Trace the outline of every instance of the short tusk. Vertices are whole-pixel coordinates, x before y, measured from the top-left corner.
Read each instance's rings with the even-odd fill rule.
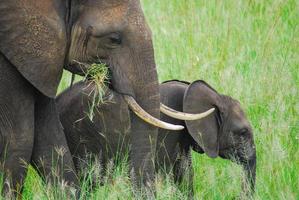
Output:
[[[212,108],[208,110],[205,112],[197,114],[186,113],[177,111],[161,103],[160,105],[160,109],[162,113],[173,118],[183,120],[198,120],[206,117],[212,113],[215,109],[216,108]]]
[[[184,126],[179,125],[175,125],[165,122],[162,121],[152,116],[140,107],[133,97],[127,95],[123,95],[125,100],[128,104],[131,109],[135,114],[146,122],[150,124],[158,127],[163,129],[172,130],[183,130],[184,128]]]

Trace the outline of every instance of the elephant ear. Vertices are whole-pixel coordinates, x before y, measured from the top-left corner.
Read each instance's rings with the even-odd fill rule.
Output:
[[[214,112],[208,116],[202,119],[193,121],[186,121],[186,125],[189,132],[195,141],[204,151],[208,156],[214,158],[218,156],[219,150],[219,143],[218,138],[220,125],[219,124],[220,117],[219,114],[219,107],[220,97],[218,93],[205,82],[200,80],[194,82],[190,84],[186,91],[184,96],[183,107],[183,111],[187,113],[199,113],[209,110],[207,109],[215,108]]]
[[[41,92],[47,96],[51,97],[55,97],[58,85],[60,81],[62,73],[66,49],[65,13],[66,9],[66,1],[56,0],[0,0],[0,51],[17,69],[27,80]]]

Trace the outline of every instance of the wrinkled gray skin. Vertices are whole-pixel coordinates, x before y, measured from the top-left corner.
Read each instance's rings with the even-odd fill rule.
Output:
[[[139,0],[0,0],[0,7],[0,112],[0,156],[2,164],[1,171],[11,175],[14,185],[21,184],[26,172],[20,160],[31,163],[46,174],[50,173],[52,162],[52,153],[54,146],[62,147],[66,150],[63,167],[72,169],[73,165],[61,126],[58,121],[58,116],[53,99],[56,94],[57,88],[62,75],[63,67],[74,73],[82,75],[91,63],[104,63],[108,66],[111,73],[111,80],[114,90],[121,94],[133,96],[140,106],[153,116],[159,119],[159,106],[160,100],[157,75],[150,29],[145,20]],[[130,119],[134,122],[132,126],[132,168],[137,172],[136,176],[146,183],[151,181],[154,177],[154,167],[150,160],[155,146],[158,129],[144,122],[133,114]],[[62,177],[69,182],[76,182],[74,174],[67,171]],[[44,162],[40,162],[40,158],[44,158]]]
[[[219,94],[203,81],[196,81],[191,84],[185,82],[175,81],[169,81],[160,85],[160,90],[162,103],[179,111],[183,111],[191,113],[200,113],[209,109],[215,106],[216,111],[206,118],[201,120],[185,122],[171,118],[161,113],[161,119],[170,123],[184,125],[185,129],[181,131],[170,131],[159,129],[156,156],[156,170],[163,169],[169,172],[173,172],[176,182],[181,183],[184,181],[190,189],[190,195],[192,195],[193,182],[193,173],[191,159],[191,149],[199,153],[204,153],[213,158],[219,156],[225,159],[229,159],[242,165],[247,173],[247,180],[249,183],[252,191],[254,191],[255,179],[255,166],[256,158],[252,130],[248,121],[243,111],[240,106],[239,102],[227,96]],[[124,147],[128,147],[130,139],[131,124],[129,110],[121,94],[109,89],[104,99],[106,103],[97,105],[93,123],[86,115],[89,111],[92,99],[90,95],[92,91],[93,85],[86,82],[81,82],[76,84],[59,95],[56,101],[60,112],[60,118],[65,131],[68,144],[77,166],[79,166],[80,160],[86,158],[87,152],[102,156],[104,165],[108,159],[110,159],[125,152]],[[198,134],[200,130],[202,135],[199,140]],[[249,192],[248,188],[244,188],[245,193]]]

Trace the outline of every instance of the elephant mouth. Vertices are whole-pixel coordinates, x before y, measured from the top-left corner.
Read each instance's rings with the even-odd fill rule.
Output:
[[[227,148],[223,148],[219,149],[219,156],[224,159],[237,160],[237,150],[233,147],[225,147]]]
[[[244,157],[244,153],[239,153],[243,150],[238,149],[234,147],[226,147],[228,148],[223,148],[219,150],[219,156],[224,159],[234,160],[233,161],[240,164],[241,163],[245,162],[247,159],[245,155]]]

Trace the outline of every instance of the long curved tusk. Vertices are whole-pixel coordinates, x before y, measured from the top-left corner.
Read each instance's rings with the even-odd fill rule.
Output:
[[[214,112],[215,108],[212,108],[202,113],[196,114],[186,113],[177,111],[161,103],[160,106],[160,111],[166,115],[176,119],[185,120],[198,120],[208,116],[209,115],[213,112]]]
[[[169,130],[183,130],[184,128],[184,126],[179,125],[175,125],[165,122],[162,121],[152,116],[140,107],[133,97],[127,95],[123,95],[125,100],[128,104],[131,109],[135,114],[146,122],[157,127]]]

